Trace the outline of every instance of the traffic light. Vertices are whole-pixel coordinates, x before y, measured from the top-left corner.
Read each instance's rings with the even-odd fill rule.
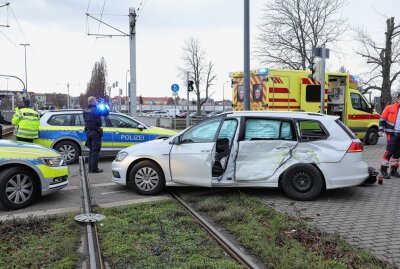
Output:
[[[317,61],[313,63],[312,62],[311,71],[312,73],[310,78],[311,78],[315,81],[321,82],[321,61]]]
[[[190,92],[194,90],[194,81],[190,80],[188,82],[188,91]]]
[[[119,95],[122,96],[123,91],[120,87],[119,91]]]

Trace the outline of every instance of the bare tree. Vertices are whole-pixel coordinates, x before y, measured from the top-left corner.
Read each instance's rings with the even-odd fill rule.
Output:
[[[342,7],[347,4],[347,0],[274,0],[267,3],[263,11],[262,23],[258,26],[260,33],[257,37],[257,42],[255,48],[255,57],[263,64],[271,64],[280,68],[288,68],[298,70],[306,70],[308,66],[312,63],[312,47],[327,43],[332,43],[338,40],[345,31],[346,27],[346,21],[337,15]]]
[[[106,91],[106,87],[107,83],[106,84],[107,72],[107,66],[105,61],[103,57],[99,60],[101,61],[96,62],[93,68],[90,82],[88,84],[86,91],[86,96],[93,96],[97,98],[101,97],[105,97],[107,95]]]
[[[367,63],[371,65],[371,70],[367,76],[363,76],[362,82],[365,86],[365,91],[372,89],[381,91],[381,96],[380,100],[382,109],[391,102],[391,91],[392,87],[400,73],[400,26],[395,26],[394,17],[387,19],[387,29],[385,33],[385,40],[384,44],[379,44],[370,37],[364,30],[360,29],[355,30],[356,39],[360,42],[361,48],[356,53],[367,59]]]
[[[195,86],[194,93],[196,94],[197,102],[196,101],[197,109],[197,114],[200,116],[201,108],[207,101],[210,96],[210,89],[216,79],[216,75],[214,69],[214,63],[207,60],[207,56],[205,50],[201,46],[198,40],[194,38],[190,38],[185,41],[182,58],[183,62],[183,66],[179,67],[180,75],[186,85],[187,72],[189,72],[189,80],[193,80]],[[201,95],[204,91],[205,96],[202,100]]]

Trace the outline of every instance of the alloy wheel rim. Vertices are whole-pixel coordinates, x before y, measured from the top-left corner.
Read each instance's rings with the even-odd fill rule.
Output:
[[[159,176],[158,174],[153,168],[149,167],[143,167],[136,172],[135,177],[135,183],[138,188],[144,191],[150,191],[154,189],[158,186],[159,180]]]
[[[21,204],[29,200],[33,193],[33,184],[32,179],[28,176],[24,174],[18,174],[9,179],[9,180],[6,185],[6,189],[5,190],[7,199],[14,204]]]
[[[64,145],[59,148],[59,152],[65,157],[66,161],[71,161],[75,156],[75,150],[73,146],[69,145]]]

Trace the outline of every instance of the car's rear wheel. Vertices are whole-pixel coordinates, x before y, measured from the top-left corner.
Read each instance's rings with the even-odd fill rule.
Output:
[[[368,145],[376,145],[379,139],[379,137],[378,130],[375,128],[369,128],[364,139],[365,144]]]
[[[0,174],[0,201],[3,206],[7,209],[19,209],[23,208],[27,206],[36,198],[38,191],[37,181],[37,176],[29,170],[19,167],[13,167],[3,170]]]
[[[57,143],[54,148],[56,150],[62,155],[63,155],[65,160],[67,164],[71,164],[76,162],[78,159],[80,154],[80,150],[77,144],[73,142],[69,141],[62,141],[58,143]]]
[[[129,176],[130,186],[140,194],[149,195],[157,194],[161,192],[165,185],[165,180],[164,175],[161,169],[158,165],[151,161],[145,160],[147,161],[142,161],[136,164],[132,169]]]
[[[320,172],[317,168],[310,164],[296,164],[289,168],[283,173],[281,185],[286,195],[293,199],[298,200],[312,200],[318,197],[323,189],[323,178]]]

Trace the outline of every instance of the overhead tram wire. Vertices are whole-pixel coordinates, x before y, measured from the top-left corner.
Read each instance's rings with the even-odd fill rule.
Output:
[[[138,13],[136,18],[138,18],[141,14],[143,10],[145,5],[147,2],[147,0],[142,0],[140,3],[138,8],[137,9]]]

